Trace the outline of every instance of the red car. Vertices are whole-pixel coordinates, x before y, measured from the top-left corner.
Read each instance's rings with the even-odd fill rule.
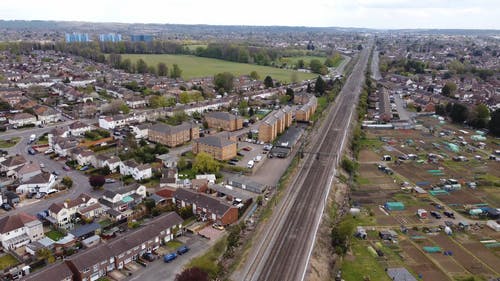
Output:
[[[250,151],[253,149],[250,147],[245,147],[241,150]]]

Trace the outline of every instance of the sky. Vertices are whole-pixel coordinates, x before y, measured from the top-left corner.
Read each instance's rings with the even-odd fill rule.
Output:
[[[386,29],[426,28],[483,29],[500,29],[500,0],[300,0],[146,0],[0,0],[0,20],[47,20],[140,23],[200,24],[223,25],[264,25],[334,27],[360,27]]]

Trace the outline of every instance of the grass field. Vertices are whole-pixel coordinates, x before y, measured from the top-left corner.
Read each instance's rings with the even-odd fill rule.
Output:
[[[212,76],[218,73],[224,72],[228,72],[232,73],[236,76],[245,75],[249,75],[252,71],[256,70],[262,79],[268,75],[269,75],[274,79],[284,82],[291,82],[292,73],[296,73],[299,80],[304,80],[313,79],[318,75],[307,73],[297,72],[292,70],[288,70],[271,67],[248,64],[231,62],[222,60],[185,55],[150,54],[122,54],[122,59],[129,59],[134,63],[139,59],[143,59],[147,64],[156,66],[160,62],[165,62],[170,69],[173,64],[178,64],[182,71],[182,75],[183,79],[187,80],[198,77],[203,77]]]
[[[389,281],[390,279],[382,267],[377,261],[375,257],[368,251],[366,243],[362,241],[356,239],[352,239],[352,246],[351,248],[354,254],[354,257],[346,257],[342,263],[342,276],[344,280],[349,281],[360,280],[364,280],[364,277],[369,276],[370,280],[385,281],[385,280]]]
[[[306,67],[309,66],[310,61],[314,59],[316,59],[320,60],[323,64],[326,59],[326,57],[314,56],[298,56],[296,57],[283,57],[278,60],[282,63],[286,62],[288,64],[286,65],[292,66],[296,65],[298,61],[302,59],[303,60]]]
[[[52,230],[44,234],[46,235],[46,236],[55,241],[57,241],[63,238],[64,236],[64,234],[56,230]]]
[[[10,267],[15,265],[19,263],[11,254],[6,254],[0,257],[0,270],[3,270]]]
[[[13,138],[8,140],[0,140],[0,148],[7,148],[15,146],[19,141],[21,139],[18,137]]]

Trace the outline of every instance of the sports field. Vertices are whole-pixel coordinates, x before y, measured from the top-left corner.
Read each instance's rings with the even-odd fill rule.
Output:
[[[249,75],[253,70],[257,71],[262,81],[268,74],[274,79],[284,82],[291,82],[292,73],[296,73],[298,79],[301,80],[314,79],[317,75],[308,73],[304,73],[291,70],[279,69],[279,68],[232,62],[215,59],[184,55],[152,54],[122,54],[122,59],[128,58],[134,63],[141,58],[149,65],[153,65],[155,66],[160,62],[166,63],[170,70],[173,64],[178,64],[182,71],[182,76],[186,81],[192,78],[212,76],[218,73],[224,72],[228,72],[232,73],[236,76],[245,75]]]

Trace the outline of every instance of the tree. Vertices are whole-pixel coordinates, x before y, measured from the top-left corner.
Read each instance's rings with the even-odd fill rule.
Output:
[[[73,185],[73,181],[69,176],[65,176],[65,178],[64,176],[61,182],[67,189],[70,189]]]
[[[270,88],[274,87],[274,83],[272,77],[268,75],[269,76],[266,76],[264,80],[264,84],[266,88]]]
[[[328,70],[326,66],[322,64],[320,60],[318,59],[315,59],[311,60],[309,65],[311,72],[319,74],[324,75],[328,73]]]
[[[159,65],[157,67],[158,75],[159,76],[168,76],[168,69],[166,64],[161,62],[157,64]]]
[[[499,137],[500,137],[500,109],[496,109],[491,115],[491,119],[489,122],[488,127],[491,133],[496,136]]]
[[[451,111],[450,116],[453,122],[462,124],[466,119],[467,121],[468,113],[468,108],[464,105],[457,103],[453,103]]]
[[[490,118],[490,112],[488,108],[485,104],[478,104],[474,109],[472,113],[472,117],[469,124],[476,128],[483,128],[487,127],[489,118]]]
[[[326,87],[326,83],[325,82],[321,77],[322,76],[318,76],[318,77],[315,84],[315,92],[320,94],[323,95],[325,91]]]
[[[297,72],[293,72],[292,71],[291,76],[290,80],[291,78],[291,83],[296,83],[300,80],[299,79]]]
[[[218,90],[222,88],[226,92],[231,92],[233,88],[234,75],[228,72],[222,72],[224,73],[219,73],[214,76],[214,84],[216,89]]]
[[[297,68],[299,69],[303,69],[305,67],[305,63],[303,59],[299,59],[297,62]]]
[[[124,103],[122,103],[119,108],[119,112],[120,111],[124,114],[128,114],[130,112],[130,108]]]
[[[125,71],[130,73],[133,72],[133,66],[131,60],[127,58],[128,59],[125,59],[121,62],[120,67],[121,69],[125,70]]]
[[[259,80],[260,78],[260,76],[257,71],[253,71],[250,73],[250,77],[254,80]]]
[[[287,88],[286,91],[286,95],[290,97],[290,101],[291,99],[293,102],[294,96],[294,92],[292,88]]]
[[[52,250],[50,250],[46,248],[41,248],[36,251],[36,255],[38,259],[48,261],[46,262],[51,263],[55,262],[55,259],[51,251]]]
[[[122,55],[113,53],[109,55],[109,63],[112,67],[116,68],[120,68],[122,60],[121,56]]]
[[[169,106],[169,103],[166,97],[164,96],[153,96],[150,100],[150,106],[153,108],[158,108],[165,107]]]
[[[142,74],[147,73],[148,69],[148,65],[147,64],[143,59],[139,59],[136,63],[136,70],[137,72]]]
[[[105,177],[100,175],[94,175],[89,177],[89,183],[94,189],[94,190],[98,189],[104,185],[105,183]]]
[[[209,154],[204,152],[201,152],[196,155],[193,165],[193,170],[198,173],[216,173],[220,170],[220,166],[217,160],[215,160],[213,156]]]
[[[452,82],[447,82],[443,88],[442,89],[442,95],[446,96],[447,97],[451,97],[456,90],[457,88],[456,84]]]
[[[176,275],[175,280],[176,281],[209,281],[209,278],[208,273],[199,268],[195,267],[191,267],[193,268],[189,268],[185,269],[180,273]]]
[[[153,199],[148,198],[150,199],[145,199],[144,201],[144,205],[146,208],[148,213],[152,213],[151,212],[154,207],[155,209],[156,203]]]
[[[177,64],[173,64],[173,69],[171,70],[170,77],[175,79],[176,78],[180,78],[182,75],[182,71],[178,65]]]

